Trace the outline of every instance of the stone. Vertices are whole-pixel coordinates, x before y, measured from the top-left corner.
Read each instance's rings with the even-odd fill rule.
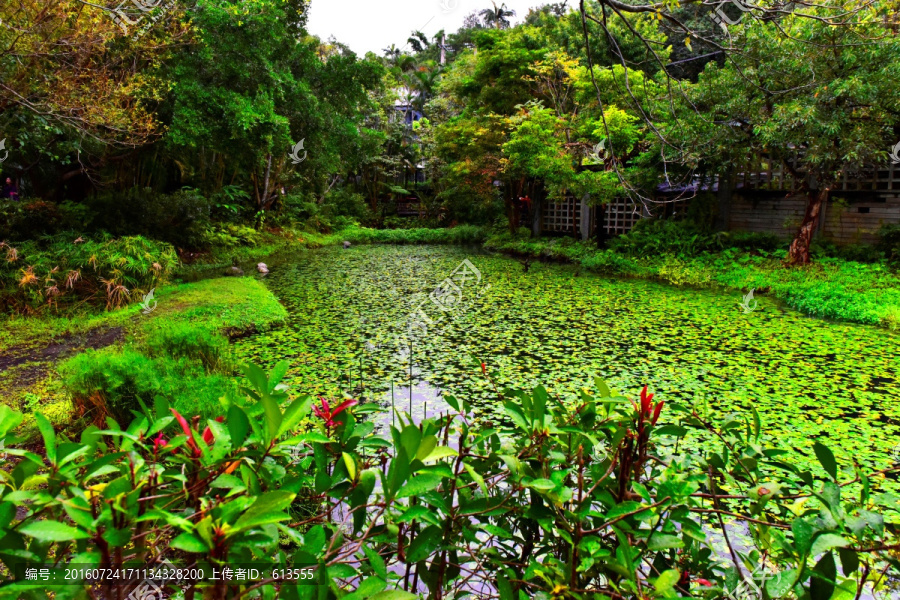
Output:
[[[227,269],[224,274],[227,276],[243,276],[244,274],[243,270],[239,267],[233,266]]]
[[[350,248],[351,244],[349,241],[344,241],[343,244],[344,249],[346,249]]]
[[[268,274],[269,270],[266,264],[264,263],[258,263],[257,268],[258,271],[263,274]]]

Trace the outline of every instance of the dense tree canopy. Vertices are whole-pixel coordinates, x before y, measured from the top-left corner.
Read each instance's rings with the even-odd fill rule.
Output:
[[[887,0],[842,4],[760,4],[738,14],[733,7],[587,0],[574,7],[553,3],[532,10],[514,27],[514,14],[502,2],[473,13],[459,31],[429,36],[414,30],[406,43],[361,58],[335,40],[324,42],[305,33],[307,3],[302,0],[200,0],[193,6],[158,6],[143,16],[139,33],[122,31],[109,8],[79,0],[54,0],[49,3],[27,2],[3,10],[0,32],[0,126],[14,157],[7,164],[30,194],[61,202],[136,187],[171,193],[187,185],[206,194],[246,199],[240,210],[259,219],[270,209],[282,210],[285,196],[320,205],[333,194],[359,193],[369,207],[366,219],[384,220],[384,205],[414,194],[434,219],[489,220],[505,209],[509,227],[521,224],[530,205],[517,201],[589,194],[593,204],[625,196],[644,212],[657,203],[656,185],[690,183],[698,177],[727,176],[755,155],[786,164],[795,180],[795,189],[810,194],[809,207],[791,253],[794,262],[805,262],[823,196],[844,173],[881,163],[900,132],[895,93],[900,67],[896,17]],[[804,158],[801,172],[792,161],[798,151]]]

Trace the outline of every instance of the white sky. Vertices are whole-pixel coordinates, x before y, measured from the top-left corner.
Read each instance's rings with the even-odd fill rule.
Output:
[[[332,35],[340,42],[347,45],[361,57],[369,50],[381,55],[383,48],[389,47],[392,43],[410,50],[405,43],[413,30],[422,30],[429,38],[442,28],[449,33],[457,30],[462,24],[464,17],[474,11],[491,7],[491,0],[312,0],[309,11],[308,30],[325,41]],[[514,23],[521,22],[527,14],[529,8],[549,3],[554,0],[506,0],[507,9],[516,10],[516,16],[510,20]]]

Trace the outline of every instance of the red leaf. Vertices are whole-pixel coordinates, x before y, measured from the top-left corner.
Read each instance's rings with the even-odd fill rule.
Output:
[[[330,415],[331,418],[335,417],[341,412],[346,409],[350,407],[358,404],[358,401],[354,400],[347,400],[335,407],[334,411]]]
[[[204,430],[202,437],[207,446],[211,445],[214,441],[214,436],[211,429],[208,425]],[[220,416],[215,419],[216,422],[220,423],[224,422],[224,416]]]
[[[655,394],[647,394],[648,388],[646,384],[640,394],[641,400],[641,411],[645,414],[649,414],[651,410],[652,404],[652,400]]]
[[[186,419],[181,415],[174,408],[170,408],[171,412],[174,414],[185,434],[188,438],[187,442],[190,448],[194,450],[195,455],[198,455],[200,451],[194,439],[193,433]]]
[[[652,420],[652,424],[655,425],[659,417],[664,404],[664,401],[660,401],[656,406]]]

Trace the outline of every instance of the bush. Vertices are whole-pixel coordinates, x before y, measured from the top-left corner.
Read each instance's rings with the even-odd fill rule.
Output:
[[[133,188],[123,192],[108,192],[90,198],[84,202],[94,213],[93,226],[116,235],[131,235],[138,234],[171,243],[182,248],[202,248],[204,241],[204,233],[209,225],[214,202],[194,189],[187,188],[171,194],[160,194],[148,188]]]
[[[179,579],[185,597],[303,599],[342,597],[382,599],[455,598],[494,588],[500,598],[612,598],[634,600],[688,597],[723,598],[764,574],[765,598],[851,598],[887,587],[884,575],[896,561],[898,505],[894,495],[876,491],[879,479],[895,475],[898,465],[868,474],[860,466],[839,464],[829,447],[816,441],[807,450],[819,460],[813,471],[796,467],[789,449],[772,444],[756,411],[728,416],[698,406],[669,406],[644,390],[633,400],[612,391],[601,381],[570,404],[551,396],[545,389],[496,391],[506,420],[489,429],[472,428],[468,402],[444,396],[453,412],[416,423],[401,413],[383,437],[363,415],[376,409],[345,400],[290,399],[280,382],[289,367],[283,362],[270,374],[248,366],[246,397],[228,399],[215,421],[172,410],[165,398],[158,398],[122,433],[115,424],[85,432],[79,443],[55,431],[44,415],[36,415],[47,456],[22,449],[16,470],[0,481],[0,498],[16,548],[44,549],[0,553],[6,572],[21,573],[50,565],[84,564],[86,575],[58,576],[55,583],[21,579],[0,588],[0,596],[28,600],[43,598],[58,585],[75,598],[88,588],[98,597],[120,596],[119,579],[90,580],[91,567],[119,570],[168,560],[206,570],[206,576]],[[23,416],[0,406],[0,440],[7,448],[19,442],[12,433]],[[292,524],[291,512],[302,490],[316,513]],[[710,441],[700,450],[684,447],[689,428],[703,432]],[[264,567],[264,576],[242,582],[235,571],[252,563]],[[235,577],[213,580],[211,569],[228,565]],[[736,525],[717,531],[725,516]],[[14,506],[40,507],[16,512]]]
[[[243,246],[256,246],[260,244],[262,240],[261,234],[256,230],[249,226],[234,224],[218,224],[212,225],[205,229],[201,237],[203,246],[208,247],[231,248]]]
[[[878,248],[891,263],[900,264],[900,225],[885,225],[879,232],[879,241]]]
[[[60,212],[55,204],[41,200],[34,200],[28,201],[22,200],[0,199],[0,241],[12,242],[31,239],[56,232],[62,220]]]
[[[216,374],[208,374],[194,364],[190,358],[159,357],[152,358],[132,349],[107,348],[99,351],[90,350],[65,361],[59,367],[63,382],[70,394],[80,417],[97,424],[104,424],[108,415],[120,423],[129,423],[133,417],[132,411],[141,411],[142,406],[152,406],[157,395],[162,395],[172,400],[175,407],[190,413],[207,416],[215,415],[219,409],[218,399],[234,387],[230,378]]]
[[[646,257],[664,254],[672,254],[682,257],[693,257],[703,252],[721,249],[722,245],[720,236],[711,234],[689,221],[647,219],[639,221],[629,233],[614,238],[609,244],[609,248],[623,255],[635,257]]]
[[[131,410],[141,410],[140,402],[152,404],[154,396],[161,391],[162,385],[157,367],[151,359],[140,353],[128,350],[122,351],[113,348],[96,351],[89,350],[62,363],[58,368],[80,417],[84,417],[91,422],[104,423],[106,416],[111,416],[119,422],[129,422],[133,417]]]
[[[205,327],[191,323],[180,323],[176,322],[152,329],[143,344],[150,356],[194,359],[202,363],[207,372],[224,371],[228,370],[228,340],[220,334],[211,332]]]
[[[750,251],[774,252],[787,247],[787,243],[775,235],[766,233],[733,231],[720,233],[721,243],[724,248],[735,248]]]
[[[84,240],[63,234],[46,239],[41,243],[27,242],[17,247],[0,242],[0,253],[5,254],[5,260],[0,261],[0,300],[15,307],[33,309],[41,305],[55,306],[67,300],[103,300],[109,309],[141,300],[143,295],[170,278],[178,262],[176,253],[170,245],[136,236],[113,239]]]

